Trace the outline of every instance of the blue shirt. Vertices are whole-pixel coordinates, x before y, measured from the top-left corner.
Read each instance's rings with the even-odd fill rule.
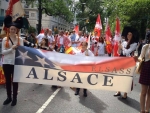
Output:
[[[71,38],[70,36],[71,42],[76,41],[76,34],[72,34]],[[77,47],[77,44],[72,44],[72,47]]]

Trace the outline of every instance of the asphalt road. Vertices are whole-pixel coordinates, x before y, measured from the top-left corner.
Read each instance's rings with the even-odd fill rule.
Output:
[[[0,85],[0,113],[36,113],[41,107],[43,108],[41,113],[139,113],[140,109],[139,101],[140,95],[140,85],[138,82],[139,77],[137,74],[134,78],[134,88],[131,94],[128,94],[128,98],[125,100],[121,99],[121,97],[115,97],[113,96],[115,92],[106,91],[102,90],[88,90],[88,97],[83,97],[83,92],[81,89],[79,97],[74,95],[75,91],[74,90],[67,87],[64,87],[59,90],[59,89],[52,89],[51,86],[45,85],[34,84],[30,84],[20,83],[19,86],[18,102],[16,106],[13,107],[9,105],[5,106],[2,105],[4,100],[6,99],[6,94],[4,85]],[[48,100],[49,99],[51,100],[49,104],[44,107],[42,107],[44,103]],[[59,92],[55,95],[54,92],[56,93],[56,90]]]

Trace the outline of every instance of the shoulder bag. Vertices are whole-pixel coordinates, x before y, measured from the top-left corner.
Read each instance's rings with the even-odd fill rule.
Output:
[[[146,47],[145,46],[144,56],[140,62],[139,63],[135,71],[135,73],[140,74],[141,72],[142,67],[144,62],[145,62],[145,55],[147,50],[149,46],[148,43]]]

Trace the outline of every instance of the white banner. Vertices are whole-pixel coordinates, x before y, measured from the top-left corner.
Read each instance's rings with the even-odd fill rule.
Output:
[[[54,85],[70,87],[74,87],[92,89],[99,89],[104,90],[115,91],[130,92],[133,78],[133,75],[135,67],[135,62],[133,58],[119,57],[91,57],[77,56],[64,54],[60,53],[43,51],[31,48],[19,47],[19,51],[16,52],[16,57],[14,73],[14,82],[34,83],[41,84]]]

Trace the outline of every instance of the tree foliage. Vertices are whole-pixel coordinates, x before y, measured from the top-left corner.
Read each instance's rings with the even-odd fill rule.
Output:
[[[72,0],[41,0],[42,5],[41,3],[41,5],[43,10],[43,13],[47,13],[48,15],[55,16],[59,16],[63,18],[67,21],[72,21],[73,15],[71,11],[69,10],[68,6],[72,4]],[[38,7],[38,2],[37,1],[39,0],[25,0],[28,6],[29,5],[35,4],[36,1],[37,4],[36,4]]]
[[[121,25],[121,29],[125,26],[131,26],[139,30],[141,38],[144,38],[145,34],[145,31],[146,27],[150,27],[150,0],[79,0],[79,2],[77,5],[78,11],[79,9],[77,17],[79,18],[79,22],[80,26],[84,26],[85,21],[80,22],[80,18],[83,18],[88,17],[89,19],[89,24],[86,24],[88,29],[89,30],[90,30],[94,29],[95,21],[96,23],[96,19],[98,12],[101,16],[101,19],[104,29],[105,23],[106,25],[105,20],[107,18],[109,19],[109,23],[113,32],[115,31],[115,23],[116,17],[119,17]],[[82,4],[82,3],[85,2],[85,5],[83,9]],[[84,11],[82,10],[85,9]]]
[[[141,38],[144,38],[145,36],[145,31],[146,27],[149,27],[150,15],[150,11],[149,13],[150,7],[150,1],[148,0],[131,0],[105,0],[105,4],[104,4],[106,9],[105,14],[109,19],[109,23],[111,24],[113,31],[115,27],[115,18],[118,17],[120,18],[121,26],[121,28],[128,25],[129,26],[131,26],[139,30]]]
[[[80,29],[81,29],[85,26],[86,26],[88,31],[90,31],[94,29],[95,24],[98,13],[100,13],[101,17],[101,20],[104,21],[103,11],[104,9],[103,5],[103,1],[101,0],[79,0],[79,2],[80,3],[76,4],[76,8],[78,9],[78,13],[77,11],[78,15],[77,16],[79,24],[80,24]],[[87,18],[89,22],[87,23],[86,23]],[[85,17],[86,19],[84,19]]]

